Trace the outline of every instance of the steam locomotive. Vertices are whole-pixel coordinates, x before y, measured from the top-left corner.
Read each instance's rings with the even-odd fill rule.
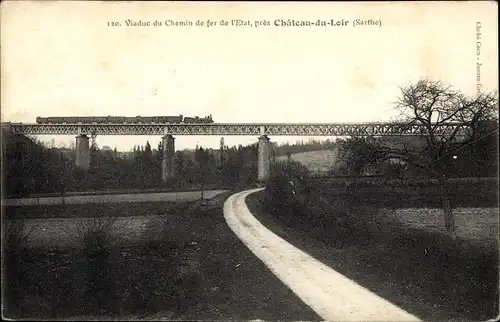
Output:
[[[138,116],[134,117],[116,116],[103,116],[81,117],[37,117],[35,121],[39,124],[139,124],[143,123],[148,124],[163,124],[167,123],[174,124],[205,124],[214,123],[211,115],[201,118],[197,116],[191,117],[183,117],[183,115],[177,116]]]

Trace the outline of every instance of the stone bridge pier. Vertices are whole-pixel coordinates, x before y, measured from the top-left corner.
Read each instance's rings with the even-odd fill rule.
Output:
[[[261,135],[258,140],[258,166],[257,181],[261,183],[266,181],[269,177],[270,173],[270,164],[271,146],[269,137],[265,135]]]
[[[166,134],[168,135],[163,136],[162,141],[163,154],[162,159],[162,179],[165,184],[168,180],[174,177],[173,157],[175,152],[175,140],[172,135]]]
[[[75,164],[80,167],[86,170],[89,169],[90,165],[90,157],[89,138],[85,135],[77,135],[76,138],[75,160]]]

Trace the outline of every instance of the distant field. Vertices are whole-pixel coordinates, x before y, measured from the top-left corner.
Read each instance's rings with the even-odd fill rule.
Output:
[[[312,151],[297,153],[291,155],[292,160],[299,162],[306,166],[310,171],[329,171],[335,163],[337,158],[336,153],[332,150],[319,150],[317,151]],[[276,158],[279,161],[286,161],[287,156],[280,156]]]

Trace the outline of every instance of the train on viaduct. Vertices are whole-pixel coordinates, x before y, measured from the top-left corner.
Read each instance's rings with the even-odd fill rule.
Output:
[[[211,115],[203,117],[196,116],[192,117],[184,117],[182,114],[177,116],[138,116],[134,117],[118,116],[95,116],[73,117],[36,117],[36,124],[209,124],[214,123]]]
[[[393,122],[341,123],[215,123],[211,115],[203,117],[187,117],[179,116],[143,116],[127,117],[123,116],[65,117],[37,117],[35,123],[2,122],[2,128],[15,134],[34,135],[76,135],[75,163],[80,167],[88,169],[90,164],[90,157],[89,136],[106,135],[162,135],[163,154],[162,169],[162,177],[165,182],[175,176],[172,164],[172,158],[175,152],[174,135],[217,135],[258,136],[258,181],[265,181],[270,173],[270,140],[268,136],[379,136],[422,136],[429,135],[426,127],[418,124],[398,123]],[[436,128],[434,134],[460,136],[465,135],[469,130],[466,124],[456,123],[440,123]]]

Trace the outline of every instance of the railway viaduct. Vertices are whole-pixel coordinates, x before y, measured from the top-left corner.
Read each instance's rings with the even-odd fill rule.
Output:
[[[14,134],[35,135],[76,135],[76,164],[85,169],[89,169],[90,161],[89,135],[162,135],[163,150],[162,177],[164,182],[175,176],[172,165],[172,158],[175,152],[175,142],[174,135],[189,135],[193,136],[204,135],[229,136],[233,135],[240,136],[258,136],[258,181],[264,181],[268,178],[270,170],[270,136],[407,136],[425,136],[429,132],[423,125],[411,125],[404,123],[386,123],[222,123],[200,124],[67,124],[2,123],[2,127]],[[467,128],[464,124],[450,123],[438,125],[435,134],[444,135],[455,133],[459,136],[465,135]]]

